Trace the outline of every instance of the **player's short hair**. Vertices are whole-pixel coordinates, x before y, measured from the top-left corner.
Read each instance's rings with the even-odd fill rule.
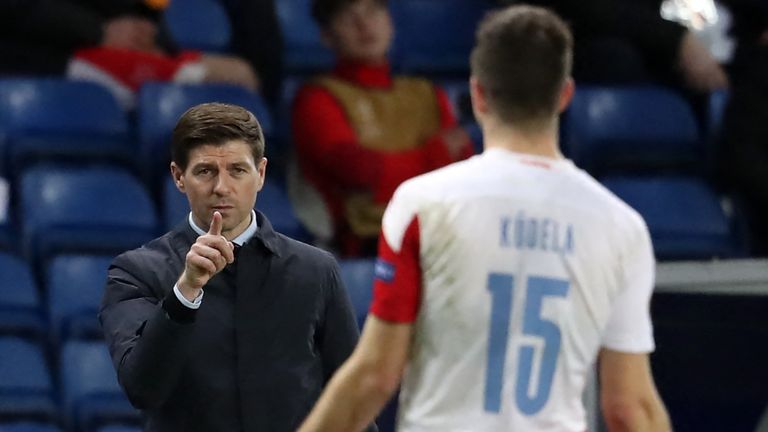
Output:
[[[179,119],[173,131],[171,143],[171,152],[172,160],[184,171],[189,161],[189,155],[192,150],[203,145],[223,145],[233,140],[242,140],[250,147],[254,158],[254,162],[258,163],[264,155],[265,143],[262,128],[255,116],[245,108],[236,105],[220,103],[204,103],[188,109]]]
[[[328,27],[333,19],[345,8],[350,5],[356,3],[361,0],[313,0],[311,7],[311,14],[320,27],[324,29]],[[389,0],[374,0],[383,6],[387,6]]]
[[[471,55],[471,67],[472,73],[485,90],[490,109],[503,121],[523,125],[537,125],[551,120],[557,113],[560,91],[571,73],[573,45],[573,38],[567,25],[555,14],[547,9],[528,5],[515,5],[490,13],[480,24],[476,34],[476,43]]]

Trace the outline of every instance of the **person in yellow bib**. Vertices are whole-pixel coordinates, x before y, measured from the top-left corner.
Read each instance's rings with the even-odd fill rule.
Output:
[[[314,0],[312,8],[313,16],[321,27],[323,39],[336,55],[337,63],[333,70],[308,82],[299,91],[293,107],[292,122],[298,169],[290,190],[298,215],[321,245],[328,246],[344,256],[374,255],[383,212],[396,187],[405,180],[472,155],[471,140],[458,125],[445,92],[426,79],[392,75],[387,55],[393,40],[394,29],[386,0]]]

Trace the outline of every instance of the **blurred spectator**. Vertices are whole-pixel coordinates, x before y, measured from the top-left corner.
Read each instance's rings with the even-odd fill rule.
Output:
[[[575,39],[574,76],[577,82],[589,82],[605,84],[629,84],[652,82],[686,88],[699,94],[728,87],[728,79],[722,67],[701,42],[685,27],[677,23],[663,19],[660,13],[661,0],[529,0],[525,2],[553,9],[571,25]],[[518,3],[514,0],[498,0],[502,4]]]
[[[321,28],[323,40],[336,53],[337,65],[331,73],[316,78],[299,90],[292,112],[293,136],[297,151],[298,173],[289,177],[289,187],[297,213],[321,245],[334,249],[345,256],[374,255],[384,209],[395,189],[404,180],[470,156],[472,152],[471,140],[457,123],[445,93],[428,80],[391,75],[387,57],[394,31],[386,0],[314,0],[312,11]]]
[[[173,80],[185,82],[223,82],[241,85],[251,90],[258,88],[258,80],[249,63],[237,57],[178,51],[161,23],[161,13],[169,0],[11,0],[0,3],[0,30],[3,36],[0,45],[0,74],[67,74],[72,77],[95,80],[109,86],[125,106],[131,106],[133,93],[142,82],[150,80]]]
[[[261,85],[260,90],[267,100],[275,107],[281,94],[282,77],[283,45],[282,34],[279,27],[274,0],[219,0],[228,13],[232,27],[231,52],[245,59],[258,74]]]

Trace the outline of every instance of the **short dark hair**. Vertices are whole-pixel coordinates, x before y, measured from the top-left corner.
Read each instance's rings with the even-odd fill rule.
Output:
[[[321,28],[327,28],[337,14],[349,5],[356,3],[361,0],[312,0],[311,11],[312,16]],[[388,0],[375,0],[386,7]]]
[[[232,140],[242,140],[250,147],[254,158],[254,162],[258,163],[264,155],[265,142],[261,126],[255,116],[248,110],[240,106],[222,103],[204,103],[188,109],[179,119],[173,131],[171,150],[172,160],[184,171],[189,161],[189,155],[192,150],[203,145],[223,145]]]
[[[491,13],[481,22],[476,35],[476,44],[471,55],[471,68],[473,74],[486,91],[489,106],[503,121],[523,125],[534,125],[548,121],[557,115],[559,96],[563,85],[571,73],[573,46],[573,38],[567,25],[554,13],[544,8],[527,5],[515,5]]]

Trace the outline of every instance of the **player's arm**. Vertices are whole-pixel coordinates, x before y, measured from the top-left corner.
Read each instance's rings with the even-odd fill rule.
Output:
[[[647,432],[666,432],[671,430],[671,424],[666,410],[657,391],[651,374],[648,354],[625,353],[602,348],[599,358],[601,406],[608,430],[612,432],[620,431]]]
[[[331,432],[360,431],[372,422],[397,388],[408,357],[412,328],[411,324],[386,322],[373,315],[368,316],[360,341],[350,357],[332,378],[312,412],[298,431],[303,432],[312,432],[327,431]]]
[[[373,420],[397,388],[409,356],[413,325],[419,310],[421,294],[420,241],[418,218],[402,203],[407,201],[398,190],[384,215],[382,234],[379,243],[379,258],[377,262],[372,305],[360,341],[350,357],[332,378],[315,407],[301,428],[300,432],[326,431],[331,432],[360,431]]]
[[[623,280],[621,290],[612,305],[612,311],[603,336],[602,349],[599,355],[599,364],[601,399],[603,414],[610,431],[665,432],[671,430],[669,418],[655,386],[650,367],[648,353],[654,350],[653,331],[650,313],[650,300],[655,283],[655,265],[650,235],[641,218],[637,215],[632,226],[625,230],[627,238],[620,253]]]

